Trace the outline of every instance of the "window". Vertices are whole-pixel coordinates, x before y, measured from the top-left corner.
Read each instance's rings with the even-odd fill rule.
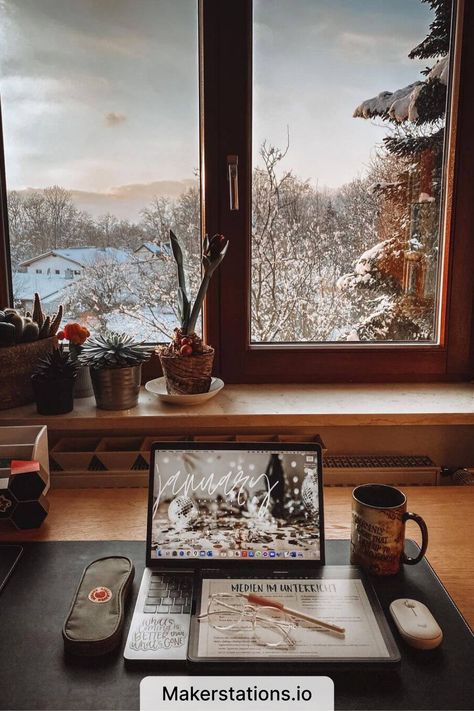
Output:
[[[169,255],[154,266],[136,251],[145,243],[157,248],[168,239],[171,226],[187,248],[192,290],[198,281],[200,225],[198,78],[198,0],[135,0],[86,3],[60,0],[6,0],[0,3],[0,81],[9,226],[12,300],[23,307],[36,290],[46,298],[51,292],[52,282],[33,283],[22,273],[24,261],[48,254],[55,293],[65,305],[65,320],[80,320],[92,331],[106,327],[128,332],[151,341],[168,339],[176,318],[173,258]],[[53,262],[58,257],[80,263],[83,270],[75,269],[72,280]]]
[[[36,274],[42,274],[42,269],[36,269],[35,272],[36,270]]]
[[[200,224],[208,234],[223,232],[231,241],[229,252],[211,285],[205,315],[206,339],[216,347],[218,369],[227,382],[287,382],[467,379],[472,376],[472,313],[474,246],[469,186],[472,182],[474,106],[468,90],[474,80],[474,50],[466,39],[474,28],[474,7],[460,0],[399,0],[381,4],[371,0],[199,0],[200,124],[198,120],[198,66],[197,1],[140,3],[143,13],[131,12],[137,3],[116,3],[108,27],[68,14],[59,0],[64,28],[75,31],[96,54],[85,66],[93,85],[86,124],[97,142],[99,130],[93,120],[103,117],[102,132],[89,185],[85,184],[85,166],[72,154],[53,174],[78,181],[60,185],[78,195],[100,194],[101,214],[91,212],[77,239],[61,248],[71,251],[93,246],[102,259],[82,254],[84,266],[68,289],[80,314],[98,326],[122,326],[156,341],[165,338],[176,321],[173,265],[166,243],[170,225],[187,241],[193,283],[198,275],[198,235]],[[171,197],[147,193],[149,203],[134,201],[134,218],[117,214],[118,206],[133,199],[144,185],[178,181],[178,169],[188,188]],[[9,96],[3,89],[4,137],[8,182],[16,187],[9,164],[9,133],[14,121],[7,116]],[[228,163],[237,155],[239,209],[230,209]],[[15,204],[10,200],[11,268],[18,266]],[[90,283],[105,286],[104,274],[116,277],[111,291],[90,290]],[[137,75],[152,78],[152,91],[132,82]],[[84,69],[82,53],[67,70],[70,74]],[[177,68],[179,81],[166,81],[167,67]],[[19,187],[34,184],[30,176],[22,176]],[[111,184],[121,185],[109,203]],[[18,60],[26,45],[15,43]],[[200,216],[200,189],[204,197],[204,212]],[[23,4],[10,1],[16,13]],[[96,88],[106,79],[106,92]],[[115,50],[115,64],[106,58]],[[197,155],[199,125],[201,154]],[[87,213],[87,203],[77,207]]]
[[[451,24],[451,14],[439,8],[435,28],[428,30],[435,14],[429,6],[414,0],[378,4],[378,12],[368,0],[312,0],[254,0],[253,31],[252,211],[251,282],[251,342],[438,342],[439,255],[442,251],[440,223],[446,184],[444,177],[445,120],[448,95]]]
[[[232,260],[225,260],[221,274],[222,298],[219,314],[221,373],[228,382],[289,382],[463,379],[472,373],[470,324],[472,316],[473,280],[464,263],[473,259],[473,243],[466,231],[471,219],[462,175],[470,175],[471,133],[468,127],[471,108],[466,88],[473,77],[473,56],[466,40],[473,26],[472,8],[456,2],[451,23],[451,3],[410,0],[380,4],[355,0],[299,2],[253,0],[236,5],[216,17],[218,39],[221,56],[230,45],[233,52],[214,94],[208,85],[207,106],[214,101],[226,107],[226,129],[222,131],[216,157],[209,151],[206,181],[215,161],[232,154],[238,156],[240,210],[231,211],[222,180],[211,187],[221,186],[220,220],[215,221],[232,241]],[[452,59],[450,92],[446,83],[448,49]],[[394,96],[383,95],[371,102],[381,91],[403,89]],[[376,152],[373,148],[386,137],[390,139]]]

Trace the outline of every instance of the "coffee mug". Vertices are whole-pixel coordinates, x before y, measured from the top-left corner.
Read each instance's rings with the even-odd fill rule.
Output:
[[[401,563],[413,565],[419,562],[425,554],[428,543],[428,531],[424,520],[417,514],[407,512],[407,499],[403,492],[394,487],[380,484],[366,484],[354,488],[352,496],[351,556],[351,563],[359,565],[373,575],[392,575],[399,571]],[[405,525],[407,520],[413,520],[420,526],[422,537],[421,549],[417,557],[411,558],[404,553]]]

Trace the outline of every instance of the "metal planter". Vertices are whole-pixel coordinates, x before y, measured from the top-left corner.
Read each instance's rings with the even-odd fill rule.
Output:
[[[90,368],[91,379],[98,409],[113,410],[122,410],[134,408],[138,403],[138,399],[141,381],[141,364],[132,367],[95,369]]]

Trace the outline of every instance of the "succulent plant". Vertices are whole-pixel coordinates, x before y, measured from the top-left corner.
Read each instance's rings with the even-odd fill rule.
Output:
[[[95,369],[129,367],[138,365],[149,359],[155,347],[145,345],[141,342],[135,342],[131,336],[110,331],[107,331],[102,334],[90,337],[82,346],[82,350],[79,356],[79,361],[81,365],[87,365]]]
[[[31,376],[33,380],[52,381],[56,381],[62,379],[73,379],[77,376],[78,365],[62,347],[60,346],[39,359],[33,371]]]

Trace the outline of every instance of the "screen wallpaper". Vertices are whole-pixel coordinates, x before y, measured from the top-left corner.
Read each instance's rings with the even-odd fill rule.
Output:
[[[151,558],[245,558],[259,560],[280,558],[320,560],[319,489],[317,451],[284,452],[229,450],[155,451],[151,548]]]

